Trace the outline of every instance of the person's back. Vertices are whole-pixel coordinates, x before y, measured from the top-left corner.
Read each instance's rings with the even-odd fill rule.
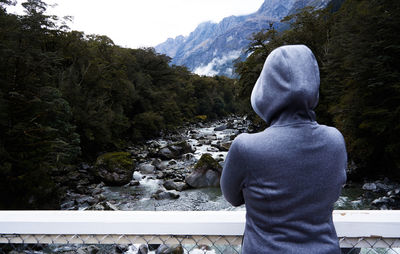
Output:
[[[221,177],[221,188],[226,199],[234,205],[246,204],[246,225],[243,248],[243,253],[294,253],[321,254],[340,253],[337,236],[332,221],[332,206],[339,196],[341,188],[346,179],[345,170],[347,161],[344,141],[342,135],[334,128],[317,124],[313,110],[318,101],[319,73],[315,58],[307,47],[300,45],[278,48],[270,54],[252,93],[252,105],[257,114],[263,118],[271,126],[262,132],[255,134],[242,134],[235,139],[229,151]]]

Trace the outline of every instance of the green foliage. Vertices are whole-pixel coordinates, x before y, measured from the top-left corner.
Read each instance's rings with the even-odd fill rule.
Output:
[[[332,28],[332,41],[329,53],[329,60],[325,66],[326,72],[326,82],[331,84],[332,97],[333,103],[329,109],[334,116],[334,122],[343,132],[347,140],[349,153],[360,168],[359,174],[375,174],[382,175],[393,174],[400,178],[400,159],[400,75],[398,70],[400,53],[398,27],[400,23],[400,3],[395,1],[376,0],[378,1],[345,1],[342,7],[335,17],[335,24]]]
[[[156,136],[163,132],[175,128],[188,121],[197,121],[196,115],[204,115],[208,120],[232,113],[236,110],[234,91],[235,81],[224,77],[200,77],[179,66],[170,66],[170,58],[156,53],[153,48],[132,49],[122,48],[114,44],[109,37],[97,35],[86,35],[81,32],[71,31],[64,25],[60,25],[58,17],[45,15],[47,4],[40,0],[28,0],[23,4],[26,15],[16,15],[7,13],[6,8],[12,1],[0,0],[0,182],[0,208],[57,208],[59,183],[54,180],[58,168],[75,169],[68,165],[77,163],[79,159],[94,160],[99,153],[123,149],[127,144]]]
[[[96,166],[100,166],[105,167],[111,170],[115,168],[124,168],[133,169],[134,167],[134,163],[130,153],[126,152],[109,152],[111,153],[106,153],[98,157],[95,164]]]
[[[52,180],[51,176],[54,169],[63,165],[73,162],[80,153],[79,136],[75,131],[70,106],[56,86],[57,78],[60,68],[60,60],[55,51],[50,46],[42,47],[53,43],[52,33],[54,28],[52,18],[44,15],[45,6],[44,2],[31,0],[23,5],[27,10],[27,15],[20,17],[9,15],[0,16],[2,26],[8,26],[0,31],[0,37],[3,38],[0,50],[1,59],[0,70],[2,74],[0,100],[2,111],[0,123],[2,132],[0,171],[0,189],[4,195],[0,199],[0,208],[49,208],[57,206],[57,192],[56,185]]]
[[[277,47],[289,44],[304,44],[311,48],[317,59],[321,73],[320,102],[316,110],[319,122],[336,126],[345,136],[350,161],[354,161],[359,168],[357,177],[377,177],[382,175],[400,177],[400,138],[400,89],[398,64],[400,52],[398,27],[400,23],[400,2],[384,0],[369,1],[365,0],[335,0],[328,8],[320,10],[314,10],[308,7],[283,19],[291,28],[279,34],[272,28],[254,35],[248,50],[251,55],[244,61],[236,64],[236,70],[240,77],[238,87],[239,97],[245,105],[245,112],[251,112],[249,101],[252,89],[261,71],[264,62],[269,53]]]
[[[213,170],[219,172],[221,172],[222,168],[220,164],[213,158],[211,154],[207,153],[204,153],[196,164],[194,168],[196,170]]]

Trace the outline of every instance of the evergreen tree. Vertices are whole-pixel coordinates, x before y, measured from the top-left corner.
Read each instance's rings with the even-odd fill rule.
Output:
[[[334,117],[335,124],[341,129],[345,136],[350,157],[359,167],[358,176],[394,175],[400,178],[400,127],[400,75],[398,71],[400,50],[400,37],[398,31],[400,20],[400,2],[385,0],[367,1],[347,0],[343,5],[336,17],[329,50],[329,60],[326,66],[326,82],[331,85],[330,91],[333,101],[330,110]]]

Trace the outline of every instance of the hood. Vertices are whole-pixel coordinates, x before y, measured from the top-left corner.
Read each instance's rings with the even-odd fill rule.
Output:
[[[300,122],[315,121],[315,114],[313,110],[317,106],[319,95],[319,85],[320,81],[318,65],[314,55],[309,48],[303,45],[292,45],[290,46],[282,46],[272,51],[267,58],[262,71],[253,89],[251,96],[251,104],[254,110],[266,123],[271,125],[278,124],[280,125]]]

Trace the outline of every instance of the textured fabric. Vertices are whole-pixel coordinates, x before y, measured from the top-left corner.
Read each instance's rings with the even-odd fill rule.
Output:
[[[347,161],[344,139],[338,129],[318,124],[315,120],[314,109],[318,102],[319,78],[318,65],[312,52],[305,45],[294,45],[277,48],[269,55],[251,95],[251,104],[256,113],[271,126],[262,132],[254,134],[241,134],[233,142],[226,159],[221,179],[221,188],[224,196],[232,205],[237,206],[246,203],[246,222],[242,253],[247,254],[269,253],[274,254],[303,254],[339,254],[340,250],[336,233],[332,220],[333,203],[338,199],[342,186],[346,180],[345,170]]]

